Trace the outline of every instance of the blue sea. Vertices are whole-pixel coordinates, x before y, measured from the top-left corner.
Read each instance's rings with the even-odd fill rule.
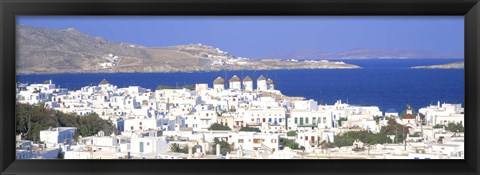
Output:
[[[347,70],[339,69],[303,70],[268,70],[246,71],[228,71],[185,73],[147,73],[85,74],[51,74],[29,75],[17,75],[17,82],[26,83],[40,83],[50,78],[53,83],[72,90],[79,89],[92,83],[97,84],[103,79],[107,79],[110,83],[122,87],[127,87],[131,85],[154,89],[159,85],[179,86],[201,83],[208,83],[211,88],[215,78],[220,76],[228,80],[231,76],[236,75],[242,78],[247,75],[255,79],[262,75],[275,81],[275,88],[281,91],[286,96],[300,96],[315,100],[321,103],[332,104],[339,100],[356,105],[372,105],[379,106],[382,111],[393,108],[400,112],[404,110],[407,104],[417,110],[422,107],[437,103],[437,101],[449,103],[461,103],[464,107],[464,69],[410,69],[411,66],[417,66],[439,64],[461,61],[460,59],[369,59],[365,60],[340,60],[348,63],[358,65],[363,69],[351,69]]]

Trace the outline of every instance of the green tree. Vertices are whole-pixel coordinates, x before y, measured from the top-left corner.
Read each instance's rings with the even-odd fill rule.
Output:
[[[215,154],[216,154],[216,145],[219,144],[220,146],[220,154],[224,156],[232,150],[232,146],[227,142],[223,140],[221,142],[218,138],[214,138],[213,150],[212,153]]]
[[[304,149],[303,145],[301,148],[298,143],[297,143],[293,140],[292,140],[285,138],[280,138],[280,145],[284,146],[283,147],[283,148],[288,147],[292,149],[298,149],[296,150],[302,149],[303,146],[303,150]]]
[[[158,85],[156,88],[156,90],[169,89],[181,89],[183,88],[191,90],[195,90],[195,85],[186,85],[179,87],[170,86],[166,85]]]
[[[210,130],[231,130],[231,128],[227,126],[219,124],[220,123],[214,123],[207,129]]]
[[[445,126],[443,125],[437,124],[432,127],[434,128],[443,128]]]
[[[170,143],[169,150],[172,152],[180,152],[181,148],[180,150],[180,147],[178,143],[172,143],[171,145]]]
[[[459,123],[451,123],[453,122],[449,123],[448,124],[446,128],[448,130],[452,132],[464,132],[464,127]]]
[[[45,130],[51,127],[75,127],[78,129],[75,133],[74,140],[80,135],[85,136],[91,136],[97,133],[101,130],[105,132],[105,134],[109,135],[112,133],[118,133],[118,132],[112,123],[109,121],[101,119],[97,114],[93,113],[86,116],[82,116],[74,114],[68,114],[50,109],[45,108],[44,104],[35,105],[31,105],[27,104],[17,103],[16,106],[16,112],[15,117],[16,123],[16,134],[23,134],[23,138],[29,140],[36,142],[40,140],[39,136],[40,130]]]
[[[295,131],[288,131],[287,134],[287,136],[296,136],[297,134],[297,132]]]
[[[255,132],[260,132],[262,131],[258,128],[246,126],[247,127],[241,127],[241,129],[239,131]]]
[[[342,118],[340,117],[337,121],[339,126],[341,126],[342,122],[343,121],[347,121],[347,118]]]
[[[156,90],[171,89],[177,89],[179,88],[171,86],[163,85],[158,85],[156,88]]]
[[[397,143],[403,141],[406,137],[408,133],[408,128],[402,125],[397,123],[392,117],[388,121],[388,125],[382,127],[379,133],[373,133],[370,131],[352,131],[343,133],[335,137],[334,145],[338,147],[347,146],[352,146],[353,142],[358,139],[358,140],[370,145],[379,144],[390,143],[393,141],[387,135],[395,135],[395,139]]]

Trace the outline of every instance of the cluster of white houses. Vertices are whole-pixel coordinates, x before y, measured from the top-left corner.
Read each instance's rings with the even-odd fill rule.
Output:
[[[41,145],[17,138],[17,158],[56,158],[60,151],[65,159],[107,159],[130,158],[175,159],[193,158],[204,159],[228,158],[232,159],[251,158],[283,159],[294,158],[440,158],[463,158],[463,133],[451,133],[443,128],[432,128],[437,124],[445,125],[451,122],[464,124],[461,104],[438,104],[419,109],[417,115],[413,116],[413,110],[407,109],[406,114],[400,118],[398,112],[391,110],[384,113],[376,106],[357,106],[344,103],[340,100],[331,105],[319,104],[313,100],[296,99],[283,96],[280,91],[275,90],[275,82],[262,76],[258,77],[255,89],[253,80],[248,75],[242,79],[235,75],[226,82],[223,78],[219,77],[213,81],[213,89],[207,84],[196,84],[195,90],[185,89],[158,89],[154,91],[137,86],[119,88],[104,80],[95,86],[87,86],[75,91],[58,88],[49,80],[43,84],[17,85],[17,101],[21,103],[38,104],[42,102],[46,107],[63,112],[84,115],[95,113],[100,117],[113,123],[121,134],[105,135],[102,131],[93,136],[79,138],[75,142],[73,136],[76,128],[50,128],[40,132]],[[327,150],[322,148],[322,144],[334,142],[337,135],[351,130],[368,130],[376,133],[387,124],[384,116],[396,118],[397,122],[410,127],[410,133],[417,132],[423,134],[419,137],[408,137],[407,142],[368,146],[368,152],[352,154],[352,147],[331,148]],[[280,144],[281,138],[290,139],[306,149],[293,150]],[[227,142],[232,150],[225,155],[220,155],[220,144],[213,143],[216,139]],[[227,131],[209,130],[209,126],[216,123],[232,128]],[[170,148],[174,143],[188,149],[188,153],[171,152]],[[239,131],[243,127],[257,128],[262,132],[253,132]],[[288,131],[296,131],[296,136],[287,136]],[[375,117],[384,118],[376,122]],[[47,154],[48,149],[54,153]]]

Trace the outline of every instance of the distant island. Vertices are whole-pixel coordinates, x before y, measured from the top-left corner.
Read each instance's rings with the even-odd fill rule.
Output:
[[[416,66],[410,68],[419,69],[463,69],[464,67],[464,61],[460,61],[462,62],[457,62],[445,64],[436,65],[424,66]]]
[[[263,70],[286,69],[351,69],[359,68],[361,67],[340,61],[312,60],[280,59],[266,59],[260,60],[241,57],[232,55],[218,48],[206,45],[200,44],[179,45],[166,47],[147,47],[139,45],[121,42],[115,42],[109,41],[101,37],[93,37],[71,28],[64,30],[57,30],[23,26],[16,26],[17,55],[16,64],[18,74],[70,73],[106,73],[129,72],[192,72],[209,71],[232,70]]]
[[[330,60],[355,59],[418,59],[433,58],[437,59],[454,58],[463,58],[463,54],[443,53],[436,53],[423,51],[401,50],[386,50],[378,49],[360,48],[358,49],[353,49],[344,51],[336,52],[328,53],[330,52],[321,52],[308,50],[304,50],[285,52],[265,57],[268,58],[284,57],[291,58],[300,60],[309,59],[326,59]]]

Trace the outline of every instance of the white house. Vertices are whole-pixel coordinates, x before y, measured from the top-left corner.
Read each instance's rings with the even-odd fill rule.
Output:
[[[162,130],[165,122],[164,119],[160,118],[154,118],[140,117],[136,117],[134,118],[128,118],[123,121],[123,130],[121,131],[135,131],[140,130],[138,131],[157,130]]]
[[[40,141],[41,141],[47,144],[53,145],[62,143],[65,144],[72,144],[73,142],[74,135],[75,131],[77,128],[73,127],[59,127],[55,128],[48,128],[50,129],[40,131]]]
[[[249,150],[263,150],[267,151],[271,153],[279,150],[279,139],[280,139],[278,134],[270,134],[251,132],[237,132],[239,133],[232,134],[232,138],[229,140],[230,144],[234,144],[234,149]]]
[[[168,146],[167,142],[164,137],[133,137],[132,136],[130,145],[131,143],[130,151],[133,156],[143,157],[145,156],[149,156],[149,157],[164,153],[168,150]]]

